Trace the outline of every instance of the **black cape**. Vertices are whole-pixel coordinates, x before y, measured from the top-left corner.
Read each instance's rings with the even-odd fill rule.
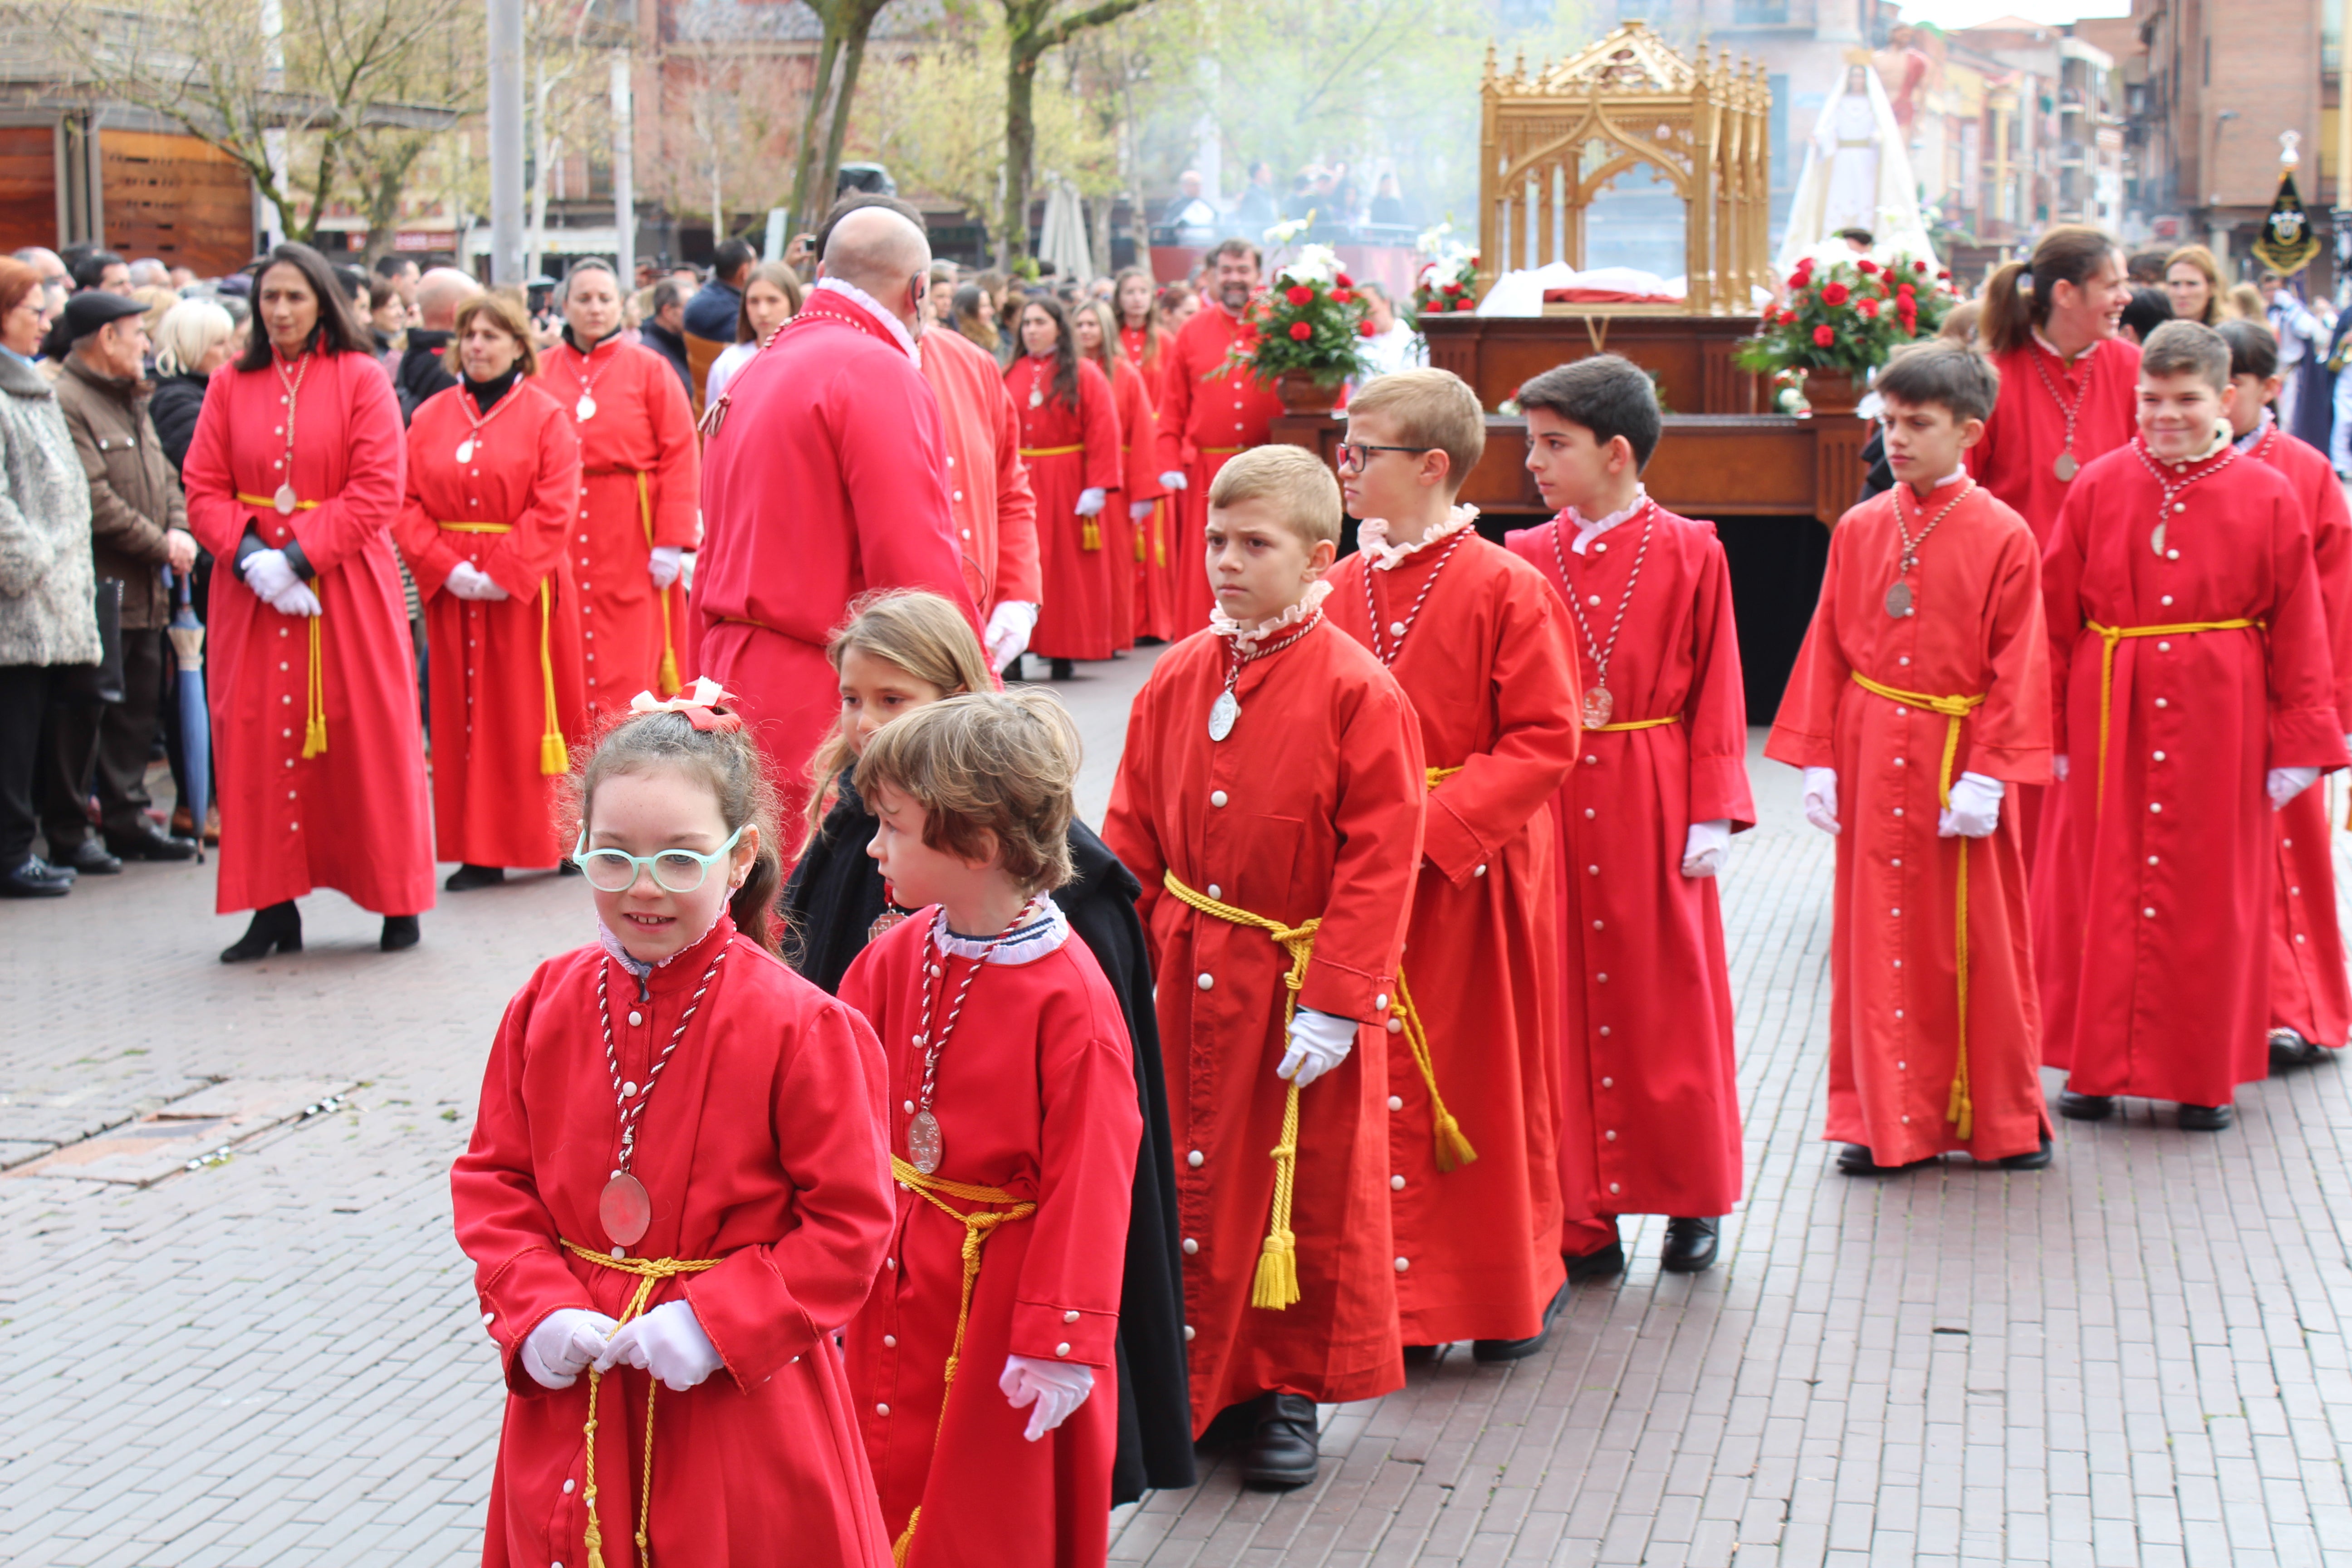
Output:
[[[1133,1185],[1117,1353],[1119,1407],[1112,1503],[1131,1502],[1148,1489],[1189,1488],[1197,1480],[1192,1440],[1176,1200],[1164,1083],[1148,952],[1135,904],[1141,886],[1092,830],[1074,819],[1068,838],[1076,876],[1053,895],[1077,936],[1089,947],[1119,997],[1131,1038],[1142,1124]],[[783,898],[786,954],[804,978],[834,994],[886,906],[883,879],[866,848],[878,826],[843,773],[837,799],[790,878]]]

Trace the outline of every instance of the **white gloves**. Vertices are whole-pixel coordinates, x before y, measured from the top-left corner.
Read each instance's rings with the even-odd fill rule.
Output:
[[[1808,767],[1803,770],[1803,812],[1808,822],[1821,830],[1834,836],[1842,831],[1837,818],[1838,805],[1837,775],[1833,768]]]
[[[2320,775],[2320,769],[2309,767],[2270,768],[2266,781],[2267,792],[2274,812],[2279,810],[2315,782]]]
[[[289,588],[299,584],[299,578],[280,550],[270,549],[259,551],[247,558],[244,575],[247,585],[261,599],[273,604]]]
[[[2070,765],[2068,754],[2053,754],[2052,761],[2052,770],[2053,780],[2060,784],[2068,781]]]
[[[1140,500],[1131,502],[1129,506],[1130,518],[1132,521],[1140,522],[1149,518],[1158,503],[1154,500]]]
[[[1165,472],[1160,476],[1162,487],[1171,491],[1183,491],[1189,488],[1187,477],[1181,468]]]
[[[598,1371],[609,1371],[618,1364],[647,1371],[675,1393],[693,1389],[725,1363],[702,1329],[688,1301],[681,1300],[665,1303],[614,1331],[595,1364]]]
[[[1033,603],[1008,600],[999,603],[991,613],[983,639],[991,668],[1001,673],[1025,651],[1039,616],[1039,606]]]
[[[651,549],[648,564],[648,573],[654,586],[658,590],[666,590],[677,580],[681,573],[683,548],[676,546],[658,546]]]
[[[1297,1008],[1288,1028],[1288,1047],[1277,1068],[1277,1077],[1306,1087],[1344,1061],[1352,1048],[1358,1026],[1356,1021],[1301,1006]]]
[[[1049,1361],[1010,1354],[999,1382],[1013,1408],[1033,1408],[1024,1436],[1033,1443],[1060,1426],[1089,1396],[1094,1382],[1092,1370],[1087,1365]]]
[[[462,599],[485,602],[507,600],[510,595],[485,573],[469,563],[460,562],[453,566],[444,584],[450,593]]]
[[[1990,836],[1998,826],[2000,804],[2005,795],[2005,783],[1974,772],[1963,772],[1951,786],[1949,805],[1939,814],[1938,836],[1979,838]]]
[[[1720,870],[1726,860],[1732,836],[1728,818],[1690,824],[1680,869],[1685,877],[1693,879],[1714,876]]]
[[[616,1321],[607,1315],[584,1309],[566,1308],[551,1312],[525,1339],[520,1356],[527,1373],[545,1389],[557,1390],[572,1386],[581,1373],[605,1352]]]
[[[1090,487],[1082,490],[1075,508],[1077,516],[1093,518],[1101,511],[1107,500],[1107,490],[1098,487]]]

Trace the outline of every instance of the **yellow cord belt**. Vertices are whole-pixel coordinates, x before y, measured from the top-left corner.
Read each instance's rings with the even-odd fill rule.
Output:
[[[663,628],[663,651],[657,677],[658,693],[666,699],[682,689],[674,643],[668,588],[656,590],[656,597],[660,606]],[[654,547],[655,533],[650,504],[649,476],[647,470],[617,468],[583,471],[586,477],[600,477],[609,474],[631,474],[635,479],[640,507],[641,525],[648,552]]]
[[[655,1286],[662,1280],[716,1268],[720,1259],[645,1259],[616,1258],[581,1247],[566,1239],[562,1245],[573,1255],[597,1266],[637,1277],[638,1286],[617,1320],[616,1327],[643,1315]],[[583,1429],[584,1447],[583,1496],[586,1512],[584,1541],[588,1568],[604,1568],[601,1521],[597,1513],[596,1445],[602,1373],[590,1369],[588,1415]],[[638,1493],[638,1517],[635,1538],[637,1563],[643,1568],[650,1564],[648,1531],[655,1405],[660,1382],[649,1374],[645,1424],[641,1436],[643,1458]]]
[[[940,1427],[943,1431],[948,1395],[957,1376],[982,1247],[1000,1225],[1034,1216],[1038,1205],[993,1188],[963,1184],[923,1173],[894,1153],[891,1160],[893,1178],[963,1226],[961,1286],[956,1326],[944,1370]],[[894,1563],[904,1565],[921,1512],[918,1504],[892,1549]],[[1001,1212],[985,1208],[962,1213],[944,1199],[952,1198],[970,1204],[1001,1205]]]
[[[1947,1121],[1955,1123],[1957,1135],[1965,1142],[1973,1136],[1973,1106],[1969,1082],[1968,1047],[1969,950],[1968,871],[1969,838],[1958,837],[1956,930],[1957,1045],[1954,1077],[1948,1103]],[[1892,689],[1853,670],[1852,680],[1867,691],[1895,702],[1924,709],[1946,716],[1948,725],[1937,780],[1939,807],[1948,808],[1952,776],[1963,721],[1986,700],[1985,696],[1936,696]]]
[[[1646,730],[1682,722],[1680,714],[1639,721],[1631,721],[1580,727],[1582,733],[1619,732]]]
[[[323,698],[321,615],[308,617],[308,660],[305,736],[300,756],[307,760],[324,753],[327,749],[327,733]],[[276,510],[277,502],[271,498],[238,492],[236,499],[243,503]],[[320,503],[315,500],[297,500],[296,510],[316,510]]]
[[[541,741],[540,772],[545,776],[559,776],[569,772],[568,746],[561,731],[555,684],[553,679],[551,643],[551,591],[552,573],[541,580],[540,591],[540,652],[544,703],[544,728]],[[467,533],[500,535],[513,532],[513,525],[508,523],[442,521],[436,525],[445,531]]]
[[[1082,454],[1086,449],[1083,444],[1046,447],[1018,447],[1019,455],[1025,459],[1033,459],[1042,458]]]
[[[2243,629],[2263,629],[2265,623],[2258,620],[2240,618],[2221,621],[2130,627],[2109,627],[2086,619],[2084,628],[2099,636],[2103,643],[2101,659],[2097,792],[2094,815],[2103,816],[2111,706],[2113,666],[2118,643],[2125,639]]]

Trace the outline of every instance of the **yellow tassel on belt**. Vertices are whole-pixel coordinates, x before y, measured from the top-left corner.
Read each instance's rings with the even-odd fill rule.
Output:
[[[674,645],[669,588],[657,589],[656,595],[660,606],[663,628],[663,652],[658,673],[659,694],[666,699],[677,693],[682,687]],[[654,527],[650,507],[649,477],[646,470],[635,470],[644,535],[649,552],[654,544]]]
[[[323,699],[322,643],[320,624],[324,613],[308,618],[309,663],[307,680],[305,738],[300,756],[307,760],[324,753],[327,749],[327,734]],[[238,492],[236,498],[242,503],[276,510],[276,501],[271,498]],[[316,500],[297,500],[296,510],[315,510],[321,504]]]
[[[1973,1106],[1969,1081],[1968,1047],[1969,950],[1968,876],[1969,839],[1965,835],[1958,838],[1956,931],[1957,1040],[1955,1075],[1948,1101],[1947,1121],[1955,1123],[1956,1133],[1964,1142],[1973,1136]],[[1937,780],[1939,807],[1948,808],[1952,776],[1962,724],[1970,712],[1987,700],[1984,694],[1970,696],[1935,696],[1887,687],[1856,671],[1850,672],[1853,682],[1869,692],[1897,703],[1921,708],[1945,716],[1948,721]]]
[[[637,1277],[638,1286],[616,1321],[616,1328],[642,1315],[655,1286],[662,1280],[716,1268],[720,1259],[637,1259],[614,1257],[583,1247],[566,1239],[562,1244],[571,1253],[597,1266]],[[592,1368],[589,1373],[589,1408],[583,1430],[584,1447],[583,1497],[586,1511],[584,1543],[588,1568],[604,1568],[601,1521],[597,1513],[596,1445],[602,1373]],[[642,1434],[643,1459],[638,1495],[638,1517],[635,1538],[639,1568],[650,1568],[648,1532],[655,1408],[659,1382],[649,1376],[646,1417]]]
[[[982,1246],[1002,1224],[1034,1216],[1038,1205],[998,1189],[960,1183],[923,1173],[894,1153],[891,1162],[893,1178],[964,1226],[961,1295],[955,1330],[944,1370],[940,1429],[943,1431],[948,1396],[957,1377]],[[921,1512],[919,1503],[909,1516],[904,1531],[893,1545],[893,1561],[903,1568]],[[1003,1213],[980,1208],[967,1214],[953,1207],[943,1198],[954,1198],[966,1203],[1002,1205]]]
[[[539,594],[541,613],[540,657],[544,697],[544,728],[541,741],[540,768],[543,776],[558,776],[569,772],[568,747],[561,730],[555,685],[553,681],[550,626],[551,613],[551,574],[542,578]],[[512,523],[442,521],[436,525],[444,531],[479,534],[502,535],[513,532]]]
[[[2244,629],[2266,629],[2264,621],[2239,618],[2220,621],[2131,627],[2109,627],[2086,619],[2084,627],[2103,638],[2100,686],[2099,736],[2097,786],[2095,816],[2103,816],[2110,720],[2113,665],[2118,642],[2125,639],[2173,635],[2186,636],[2217,631]]]

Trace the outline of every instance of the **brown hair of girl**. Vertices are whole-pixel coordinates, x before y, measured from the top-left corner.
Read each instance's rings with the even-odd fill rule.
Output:
[[[856,650],[895,666],[948,696],[992,690],[996,687],[981,644],[961,612],[941,595],[916,590],[886,590],[865,595],[851,604],[849,619],[834,633],[825,655],[837,674],[847,651]],[[812,843],[821,829],[836,778],[855,757],[845,716],[820,746],[809,767],[810,795],[806,816]]]
[[[2007,262],[1992,273],[1985,287],[1979,332],[1987,353],[1997,355],[2020,350],[2031,342],[2032,332],[2047,323],[2054,300],[2054,288],[2063,281],[2082,289],[2117,248],[2115,241],[2100,230],[2081,225],[2062,225],[2049,230],[2035,246],[2029,262]]]
[[[1082,747],[1074,723],[1057,698],[1034,689],[969,693],[929,704],[875,732],[860,760],[855,780],[863,796],[887,786],[908,797],[925,812],[922,842],[968,860],[987,856],[1028,892],[1049,891],[1068,882],[1074,874],[1067,841]]]

